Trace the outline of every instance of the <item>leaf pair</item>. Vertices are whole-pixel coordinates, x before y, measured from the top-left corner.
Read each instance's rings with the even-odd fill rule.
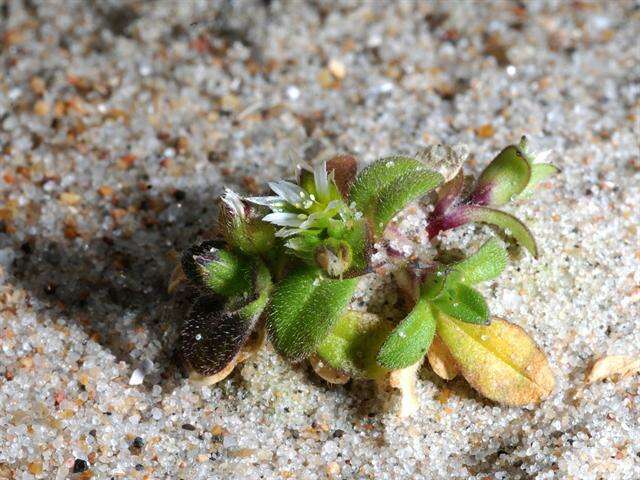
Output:
[[[442,232],[471,222],[485,223],[497,226],[513,237],[536,258],[538,254],[536,243],[528,228],[514,216],[493,208],[503,205],[521,195],[531,194],[535,185],[557,171],[553,165],[544,163],[534,164],[534,156],[526,153],[526,139],[524,136],[519,145],[508,146],[489,164],[481,174],[473,190],[468,196],[464,196],[464,177],[462,171],[453,179],[441,187],[438,200],[433,211],[430,215],[427,229],[430,239]]]
[[[220,241],[206,241],[187,250],[183,256],[182,263],[184,272],[194,285],[207,293],[199,298],[193,306],[187,319],[180,332],[177,347],[178,354],[183,363],[198,374],[205,377],[217,375],[235,362],[241,350],[252,334],[261,315],[268,302],[271,285],[270,273],[261,260],[231,253],[223,249]]]
[[[421,360],[428,350],[433,340],[436,330],[436,319],[438,311],[467,323],[484,324],[489,323],[489,311],[483,296],[469,285],[496,278],[506,268],[507,258],[506,251],[497,239],[490,239],[474,255],[452,266],[438,268],[427,276],[420,290],[420,295],[416,304],[411,312],[394,330],[381,348],[377,358],[380,365],[390,369],[404,368]]]

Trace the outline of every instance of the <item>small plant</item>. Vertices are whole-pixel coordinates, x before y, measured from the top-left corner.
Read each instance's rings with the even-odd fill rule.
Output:
[[[466,155],[461,149],[438,146],[421,151],[417,158],[397,155],[377,160],[358,173],[356,159],[345,155],[298,168],[296,181],[270,182],[271,196],[243,198],[228,189],[220,200],[219,239],[194,245],[182,256],[182,269],[188,279],[202,291],[180,333],[177,352],[195,380],[212,384],[222,379],[261,345],[265,330],[277,353],[295,363],[309,358],[316,372],[330,382],[343,383],[352,377],[370,379],[402,389],[402,414],[410,413],[416,406],[412,394],[416,371],[426,357],[437,375],[449,380],[461,373],[474,388],[489,399],[517,406],[542,400],[553,390],[554,379],[544,355],[523,329],[491,315],[486,301],[473,285],[498,277],[508,263],[508,253],[498,237],[488,241],[474,254],[457,262],[437,261],[418,266],[406,263],[395,269],[395,278],[410,307],[404,319],[396,324],[369,313],[356,312],[348,308],[361,278],[371,273],[370,257],[376,241],[382,238],[389,221],[410,203],[437,190],[436,202],[429,213],[425,235],[434,240],[440,232],[474,221],[495,225],[537,258],[536,243],[526,226],[513,216],[496,209],[513,199],[531,194],[535,185],[556,171],[551,164],[535,163],[523,136],[519,144],[508,146],[489,164],[472,186],[460,169]]]

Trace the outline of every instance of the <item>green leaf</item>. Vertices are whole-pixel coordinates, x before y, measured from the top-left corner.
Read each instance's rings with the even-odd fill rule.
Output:
[[[479,324],[486,324],[489,320],[489,310],[485,300],[479,292],[465,284],[459,283],[446,290],[445,294],[433,300],[433,305],[446,314],[453,317],[468,323]]]
[[[551,164],[547,163],[541,163],[537,164],[533,164],[531,168],[531,177],[529,182],[526,187],[519,195],[520,198],[525,198],[533,194],[533,192],[538,184],[543,181],[550,177],[550,176],[559,172],[559,169],[555,166]]]
[[[506,267],[508,259],[508,255],[506,250],[498,239],[492,238],[483,245],[478,251],[468,258],[456,264],[455,267],[464,277],[460,280],[464,283],[471,285],[492,279],[498,277]]]
[[[379,378],[386,374],[387,370],[376,363],[376,354],[386,338],[393,328],[391,322],[380,319],[377,315],[348,310],[337,322],[319,346],[316,352],[321,359],[332,367],[353,377],[374,379]]]
[[[352,254],[352,268],[348,274],[358,274],[363,272],[368,268],[373,248],[373,242],[372,233],[367,222],[364,219],[354,220],[352,227],[343,234],[342,239],[350,245]]]
[[[349,197],[350,201],[355,203],[357,209],[365,214],[372,221],[374,230],[379,234],[390,219],[410,202],[429,192],[440,184],[444,178],[439,173],[427,170],[421,162],[413,158],[402,156],[393,156],[378,160],[367,167],[359,174],[351,188]]]
[[[349,196],[350,202],[355,202],[357,208],[361,211],[365,211],[375,197],[378,191],[409,172],[414,172],[421,168],[424,168],[421,162],[414,158],[403,156],[390,156],[375,161],[362,170],[358,175],[350,189]]]
[[[494,316],[490,325],[486,326],[463,323],[440,313],[437,316],[437,333],[452,355],[466,380],[483,395],[492,400],[510,405],[523,405],[538,402],[548,396],[554,388],[555,380],[545,355],[523,329],[500,318]]]
[[[411,312],[393,331],[380,350],[377,357],[378,363],[386,368],[393,370],[405,368],[417,362],[426,354],[435,334],[435,319],[428,301],[424,298],[420,298]]]
[[[433,300],[439,297],[447,290],[453,287],[459,281],[461,274],[452,266],[442,266],[427,276],[421,287],[421,292],[424,297],[429,300]]]
[[[480,207],[474,206],[468,208],[464,215],[469,221],[485,223],[495,225],[503,229],[509,235],[514,237],[518,243],[527,249],[537,259],[538,253],[536,242],[528,228],[519,220],[515,217],[507,213],[487,207]]]
[[[389,221],[410,203],[425,195],[429,192],[437,187],[442,181],[442,176],[438,173],[426,170],[422,170],[405,174],[380,190],[375,198],[375,202],[366,214],[373,224],[373,229],[377,235],[381,235]]]
[[[246,257],[229,252],[224,249],[222,242],[209,240],[192,246],[182,254],[182,267],[187,277],[198,287],[227,297],[240,294],[250,289],[253,279],[254,263]]]
[[[512,145],[505,148],[485,169],[480,176],[472,197],[472,203],[477,203],[483,205],[499,206],[505,204],[525,189],[531,177],[531,167],[525,155],[518,147]]]
[[[276,286],[268,311],[267,325],[272,342],[279,353],[293,361],[301,360],[313,352],[342,313],[348,304],[357,285],[358,278],[342,280],[323,278],[320,269],[305,266],[291,273]]]

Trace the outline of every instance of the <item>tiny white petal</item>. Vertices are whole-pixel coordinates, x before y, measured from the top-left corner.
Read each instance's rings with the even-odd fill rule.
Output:
[[[302,231],[305,231],[300,228],[282,228],[275,233],[275,236],[279,238],[287,238],[298,234],[304,232]]]
[[[326,199],[329,194],[329,181],[326,169],[326,162],[322,161],[315,164],[314,167],[314,181],[317,193],[320,199]]]
[[[266,196],[262,197],[249,197],[245,199],[252,203],[259,205],[266,206],[270,208],[275,208],[282,207],[286,204],[281,197],[275,196]]]
[[[269,185],[272,190],[278,195],[290,203],[293,204],[299,203],[301,198],[301,193],[305,191],[297,185],[290,182],[284,181],[280,181],[276,182],[270,182]]]
[[[149,373],[153,369],[154,363],[148,359],[145,359],[140,365],[139,367],[135,369],[131,376],[129,381],[129,385],[139,385],[143,383],[145,375]]]
[[[279,226],[289,226],[298,227],[302,222],[302,220],[298,218],[298,215],[294,213],[282,212],[274,212],[276,213],[271,213],[265,216],[262,220]]]

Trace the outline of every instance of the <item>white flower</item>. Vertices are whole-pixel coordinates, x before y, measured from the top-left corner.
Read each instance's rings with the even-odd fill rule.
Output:
[[[327,174],[326,161],[320,161],[313,166],[305,165],[298,165],[298,175],[301,185],[286,181],[269,182],[269,187],[276,194],[272,196],[252,197],[246,198],[249,202],[270,208],[271,212],[263,217],[262,220],[282,228],[276,232],[276,236],[289,239],[286,244],[290,248],[297,251],[307,251],[319,241],[319,235],[335,221],[346,222],[355,217],[354,213],[346,204],[335,184],[333,173]]]

